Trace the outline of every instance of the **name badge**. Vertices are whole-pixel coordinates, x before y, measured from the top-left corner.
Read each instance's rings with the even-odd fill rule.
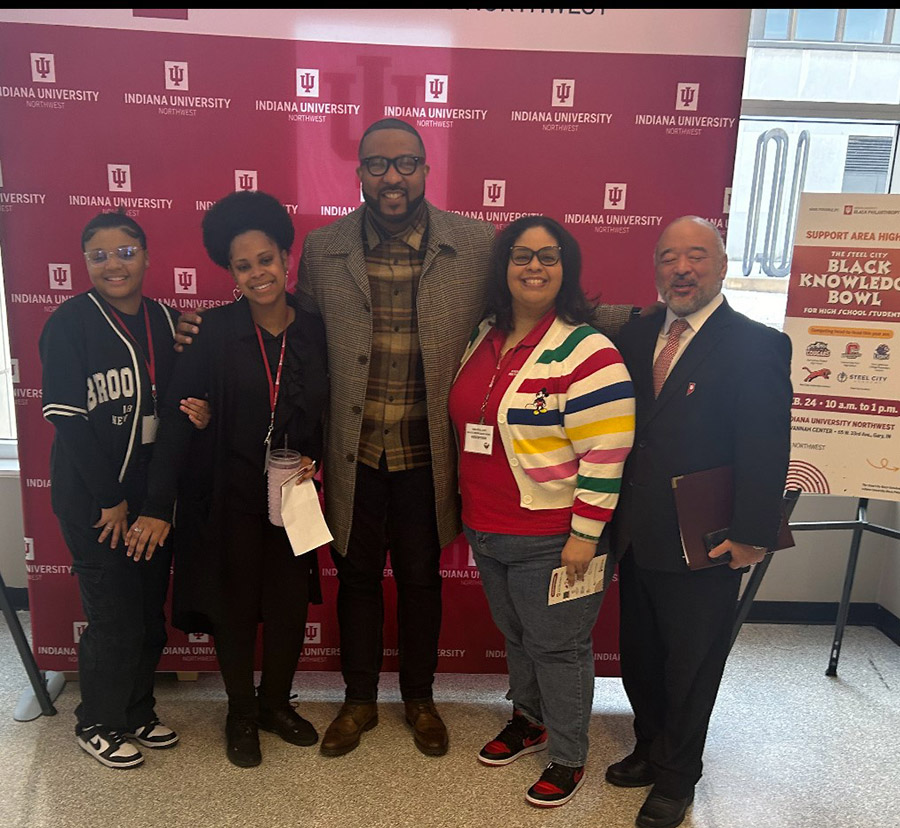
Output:
[[[155,442],[158,428],[159,420],[158,416],[154,415],[147,415],[142,417],[142,444],[150,444]]]
[[[494,434],[493,426],[481,424],[467,423],[465,429],[464,452],[488,455],[492,453],[493,434]]]

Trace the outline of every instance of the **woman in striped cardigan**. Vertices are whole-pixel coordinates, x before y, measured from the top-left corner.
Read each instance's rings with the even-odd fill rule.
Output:
[[[557,221],[541,215],[520,218],[498,234],[492,260],[488,315],[473,334],[451,392],[449,407],[460,449],[459,475],[464,528],[478,565],[494,621],[505,636],[513,716],[503,730],[480,751],[479,760],[488,765],[501,765],[548,747],[550,763],[525,796],[531,804],[548,808],[566,803],[583,783],[594,682],[592,632],[604,594],[602,590],[550,605],[547,598],[556,568],[571,587],[604,565],[607,546],[604,530],[617,503],[622,468],[633,441],[634,401],[630,377],[612,341],[588,324],[594,312],[580,288],[581,255],[576,241]],[[607,566],[600,580],[604,588],[611,580],[614,566]]]

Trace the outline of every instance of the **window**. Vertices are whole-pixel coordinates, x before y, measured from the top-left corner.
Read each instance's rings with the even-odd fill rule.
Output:
[[[794,40],[821,41],[836,41],[838,17],[838,9],[794,9],[795,19]]]
[[[790,9],[772,9],[766,11],[764,21],[764,31],[762,35],[764,39],[784,40],[788,39],[790,19]]]
[[[752,12],[741,117],[736,152],[727,244],[729,263],[725,291],[731,304],[748,315],[777,328],[782,325],[799,192],[900,192],[900,173],[895,172],[900,116],[900,19],[894,9],[759,9]]]
[[[893,152],[893,140],[891,136],[880,137],[876,136],[850,135],[848,141],[841,192],[856,193],[886,193],[888,184]]]
[[[844,27],[843,42],[865,43],[881,43],[885,42],[885,37],[888,9],[847,9]]]
[[[751,26],[751,41],[755,39],[769,41],[801,41],[811,46],[842,43],[883,45],[900,43],[895,9],[754,9],[755,22]]]

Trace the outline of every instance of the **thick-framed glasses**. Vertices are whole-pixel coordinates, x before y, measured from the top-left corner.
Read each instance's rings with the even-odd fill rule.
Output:
[[[424,162],[424,158],[411,155],[403,155],[395,158],[389,158],[382,156],[371,156],[361,159],[360,163],[364,166],[370,175],[377,176],[382,176],[386,174],[392,165],[400,175],[408,176],[413,174],[417,170],[419,163]]]
[[[112,255],[123,262],[129,262],[134,260],[143,248],[138,245],[125,245],[117,247],[113,250],[97,249],[88,250],[84,252],[85,259],[89,265],[99,266],[105,264]]]
[[[510,249],[510,261],[517,266],[528,266],[536,255],[539,262],[545,266],[551,266],[559,263],[561,254],[561,247],[557,245],[546,246],[536,251],[524,246],[512,246]]]

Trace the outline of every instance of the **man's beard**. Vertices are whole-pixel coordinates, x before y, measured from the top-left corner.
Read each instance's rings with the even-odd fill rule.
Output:
[[[386,214],[380,209],[378,198],[363,192],[363,197],[367,206],[373,213],[376,218],[384,225],[388,227],[393,227],[405,224],[419,209],[425,198],[424,190],[420,196],[408,202],[407,210],[401,214]]]

